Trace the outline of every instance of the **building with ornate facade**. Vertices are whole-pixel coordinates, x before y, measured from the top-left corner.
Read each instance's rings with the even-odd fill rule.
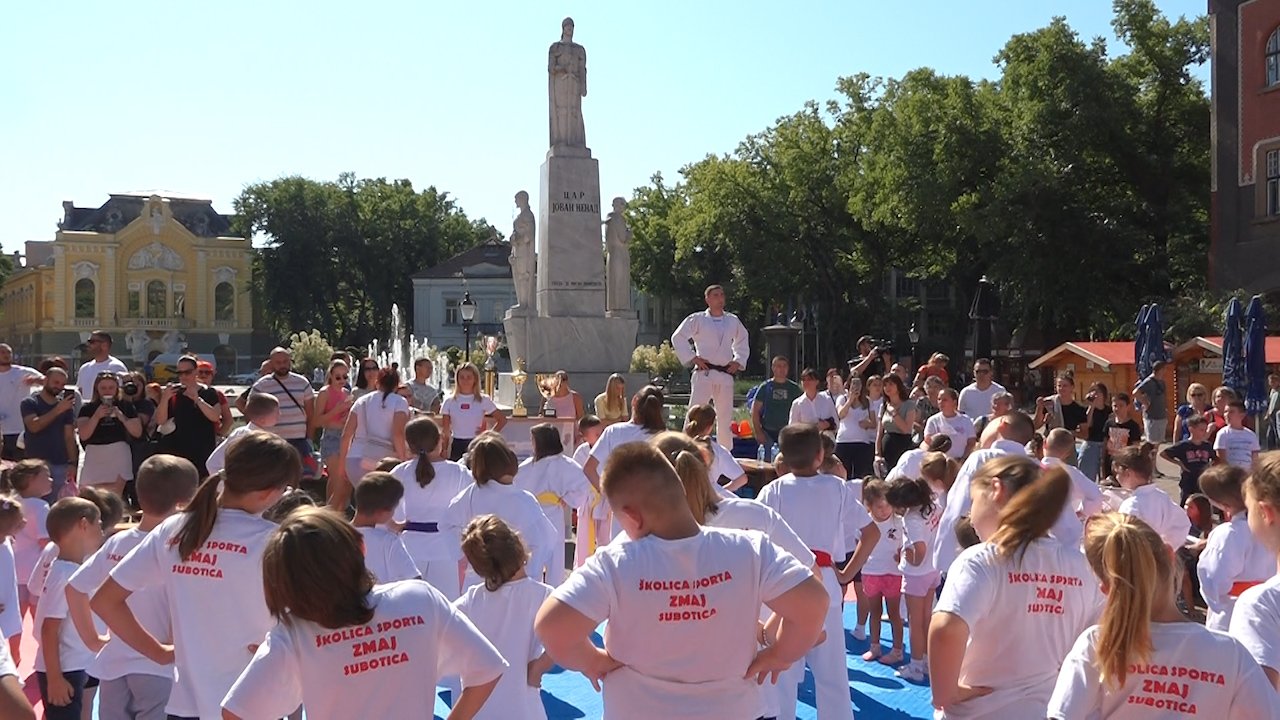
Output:
[[[215,355],[220,374],[236,373],[237,363],[249,361],[253,322],[250,287],[253,249],[248,238],[230,236],[230,216],[216,213],[210,200],[157,191],[114,194],[100,207],[81,208],[68,201],[63,203],[64,216],[52,241],[26,242],[25,257],[15,251],[15,269],[0,289],[4,312],[0,322],[0,339],[10,344],[22,363],[33,364],[44,357],[62,355],[78,365],[84,354],[89,333],[97,328],[110,332],[115,340],[113,354],[138,367],[161,353],[188,351]]]

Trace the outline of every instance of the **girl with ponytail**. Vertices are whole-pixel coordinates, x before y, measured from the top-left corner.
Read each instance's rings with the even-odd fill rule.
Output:
[[[1155,446],[1145,442],[1140,445],[1127,446],[1112,454],[1111,462],[1117,481],[1133,494],[1122,502],[1119,508],[1120,513],[1140,518],[1158,533],[1172,552],[1185,544],[1189,526],[1185,511],[1173,502],[1166,493],[1152,482]]]
[[[474,482],[469,472],[463,465],[447,459],[440,429],[433,417],[419,416],[409,421],[405,428],[405,441],[412,459],[398,465],[390,472],[404,485],[404,496],[393,520],[404,525],[402,536],[406,549],[426,580],[451,601],[459,596],[457,539],[440,531],[443,518],[451,500]]]
[[[630,421],[611,424],[600,435],[583,467],[588,480],[596,491],[600,492],[600,472],[612,451],[618,446],[632,442],[647,442],[653,435],[666,430],[663,391],[656,386],[646,385],[632,397]],[[611,513],[607,500],[602,498],[597,510],[597,520],[602,520],[602,535],[598,540],[599,544],[605,544],[621,530],[621,525],[611,519]]]
[[[927,674],[928,624],[935,590],[939,583],[940,574],[933,564],[932,558],[941,513],[935,502],[934,492],[927,481],[920,477],[915,478],[899,477],[890,484],[884,498],[903,519],[904,537],[898,568],[902,576],[902,594],[906,595],[907,623],[910,630],[912,662],[896,671],[898,675],[912,681],[922,681]],[[894,666],[903,660],[902,648],[896,647],[889,654],[880,658],[880,662]]]
[[[298,485],[301,473],[297,452],[288,442],[269,432],[253,432],[242,437],[227,451],[225,469],[205,479],[186,509],[161,523],[116,567],[92,599],[92,608],[107,624],[114,635],[157,664],[174,663],[178,676],[165,711],[172,717],[220,717],[222,700],[274,623],[264,598],[263,552],[276,525],[260,516],[290,488]],[[164,645],[140,625],[127,603],[130,595],[147,587],[163,587],[167,596],[173,634],[173,646]]]
[[[1080,634],[1095,617],[1102,600],[1082,552],[1048,536],[1070,494],[1071,480],[1062,468],[1043,469],[1026,456],[1006,455],[985,461],[970,481],[971,523],[983,542],[966,550],[953,562],[929,627],[929,664],[934,704],[945,718],[1044,717],[1052,688],[1063,660]]]
[[[581,506],[590,500],[592,489],[580,465],[564,453],[563,440],[557,427],[549,423],[541,423],[529,429],[535,454],[521,463],[515,478],[515,486],[525,490],[537,499],[545,516],[555,529],[556,537],[561,539],[559,552],[553,555],[553,564],[544,568],[534,568],[534,575],[541,577],[544,571],[547,584],[558,586],[565,577],[564,549],[565,545],[565,510]]]
[[[1264,673],[1238,640],[1186,620],[1176,606],[1172,557],[1159,534],[1141,519],[1116,512],[1091,518],[1086,530],[1085,553],[1106,598],[1099,623],[1081,634],[1062,665],[1046,716],[1054,720],[1070,720],[1092,718],[1169,717],[1218,712],[1223,720],[1280,718],[1280,705]]]

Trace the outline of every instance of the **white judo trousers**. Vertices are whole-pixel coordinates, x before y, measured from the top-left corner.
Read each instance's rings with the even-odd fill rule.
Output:
[[[843,623],[842,591],[832,568],[820,568],[821,578],[831,600],[824,621],[825,640],[809,651],[804,659],[780,674],[776,687],[777,720],[795,720],[796,714],[798,686],[804,677],[804,666],[807,662],[813,676],[818,720],[853,720]]]
[[[711,403],[716,409],[716,440],[723,448],[731,450],[733,445],[733,434],[731,428],[733,413],[734,378],[729,374],[714,370],[701,371],[695,369],[692,374],[691,381],[690,406]]]

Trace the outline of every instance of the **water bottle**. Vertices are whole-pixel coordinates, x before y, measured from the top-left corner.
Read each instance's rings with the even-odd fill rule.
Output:
[[[757,455],[757,461],[761,463],[765,462],[766,456],[766,447],[764,443],[760,443],[758,446]]]
[[[772,444],[769,455],[769,459],[771,462],[776,459],[779,453],[779,447],[776,442]]]

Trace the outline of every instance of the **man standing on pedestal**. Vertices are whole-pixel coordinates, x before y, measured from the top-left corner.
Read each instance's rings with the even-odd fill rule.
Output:
[[[746,329],[734,314],[725,312],[725,293],[721,285],[711,285],[703,292],[708,310],[689,315],[678,327],[671,338],[674,351],[683,364],[693,366],[691,382],[690,406],[707,403],[709,399],[716,409],[717,423],[716,438],[721,447],[732,448],[733,438],[730,426],[733,414],[734,377],[744,367],[749,351],[749,341]]]

